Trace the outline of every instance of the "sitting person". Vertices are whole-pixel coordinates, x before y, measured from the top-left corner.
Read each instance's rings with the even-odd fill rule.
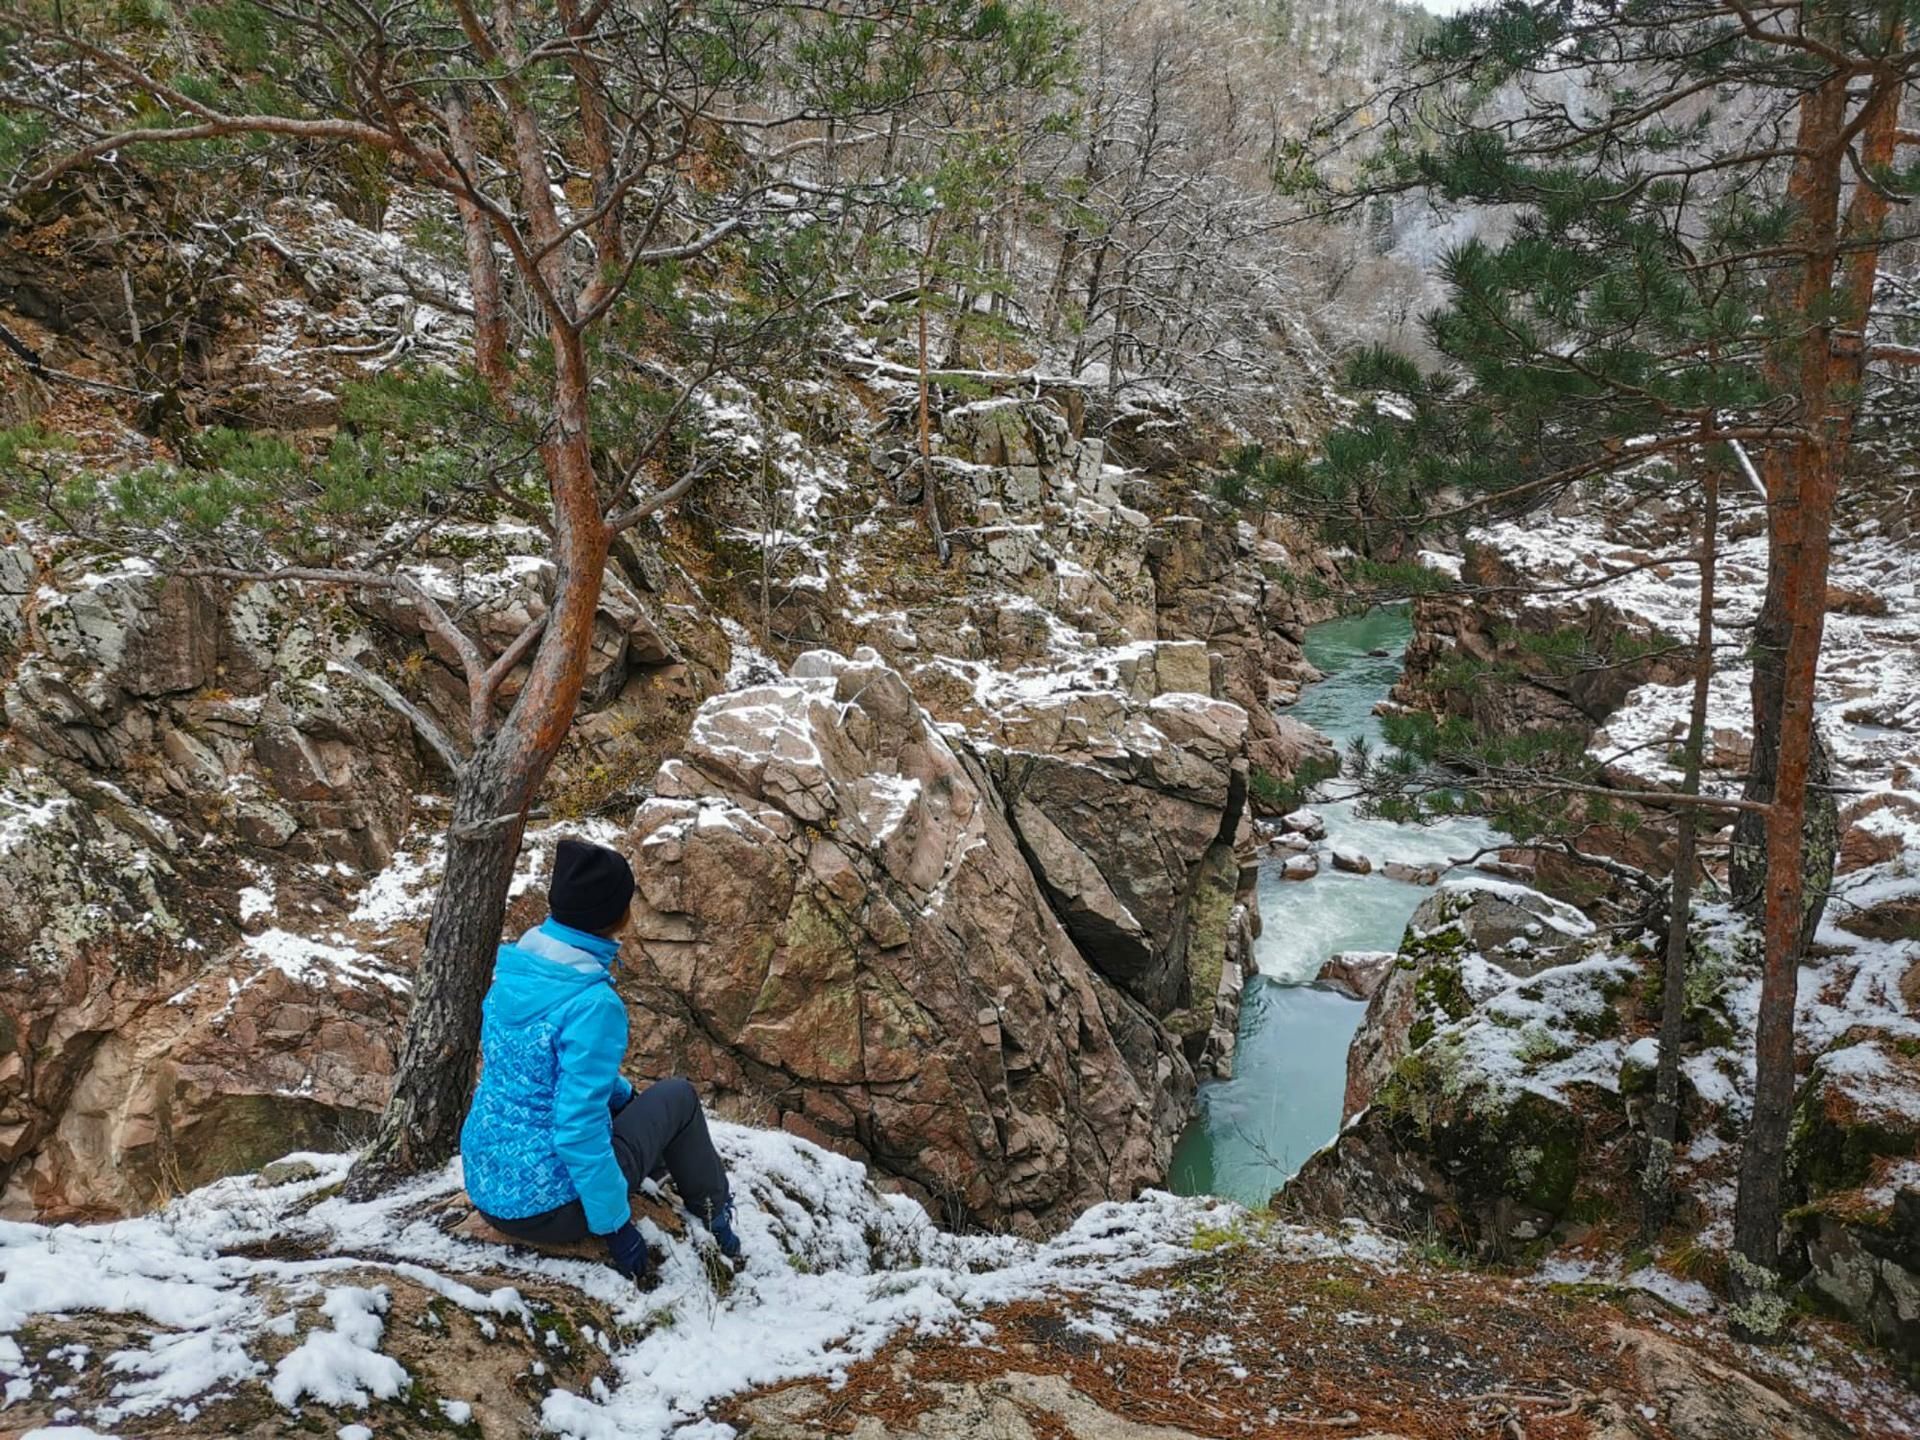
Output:
[[[647,1279],[649,1252],[631,1216],[629,1194],[664,1165],[689,1212],[703,1222],[728,1258],[739,1257],[728,1181],[692,1085],[678,1077],[637,1092],[618,1072],[628,1041],[628,1017],[610,976],[636,884],[628,862],[613,849],[565,839],[557,848],[548,896],[550,917],[514,943],[502,945],[482,1012],[482,1074],[463,1127],[461,1144],[467,1193],[486,1221],[504,1234],[536,1244],[564,1244],[602,1235],[613,1265],[638,1283]]]

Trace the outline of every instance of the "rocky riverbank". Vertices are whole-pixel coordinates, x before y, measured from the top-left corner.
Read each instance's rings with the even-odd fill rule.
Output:
[[[1472,878],[1447,883],[1415,916],[1351,1046],[1344,1129],[1278,1198],[1293,1214],[1364,1217],[1397,1233],[1430,1234],[1479,1257],[1535,1262],[1551,1254],[1556,1273],[1604,1279],[1650,1270],[1657,1284],[1692,1287],[1706,1306],[1724,1292],[1737,1149],[1749,1107],[1759,939],[1709,888],[1695,916],[1686,1030],[1676,1226],[1656,1253],[1638,1250],[1633,1188],[1655,1062],[1661,935],[1594,921],[1564,901],[1512,883]],[[1912,1365],[1920,1354],[1920,965],[1920,936],[1901,918],[1920,890],[1920,661],[1920,566],[1896,518],[1863,509],[1838,554],[1830,649],[1821,677],[1822,722],[1846,795],[1836,891],[1801,978],[1797,1032],[1804,1075],[1790,1156],[1790,1264],[1805,1304],[1844,1315]],[[1401,700],[1468,715],[1507,734],[1533,726],[1575,726],[1616,783],[1643,790],[1678,784],[1668,753],[1684,714],[1682,688],[1657,659],[1572,680],[1525,637],[1574,634],[1593,656],[1617,652],[1623,634],[1653,651],[1684,635],[1692,574],[1658,564],[1655,535],[1621,530],[1661,522],[1659,515],[1608,520],[1575,511],[1473,532],[1462,572],[1487,589],[1474,598],[1421,600]],[[1745,674],[1732,669],[1715,679],[1709,786],[1733,787],[1746,760]],[[1729,534],[1721,624],[1752,618],[1762,571],[1738,516]],[[1601,886],[1516,851],[1523,872],[1616,923]],[[1643,832],[1607,827],[1580,842],[1658,868],[1660,847]],[[1522,571],[1576,587],[1502,611],[1502,578]],[[1469,688],[1448,679],[1452,655],[1499,662],[1505,673]],[[1724,848],[1708,852],[1710,874],[1724,874]]]

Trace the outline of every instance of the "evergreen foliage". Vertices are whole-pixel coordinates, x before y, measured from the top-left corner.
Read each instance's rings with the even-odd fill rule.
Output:
[[[1900,0],[1836,0],[1751,10],[1710,0],[1640,0],[1623,7],[1531,0],[1498,0],[1442,22],[1426,40],[1410,72],[1380,103],[1386,133],[1358,183],[1337,188],[1303,151],[1283,156],[1286,184],[1317,193],[1324,212],[1348,212],[1384,197],[1418,196],[1439,208],[1478,206],[1504,218],[1444,256],[1445,303],[1423,325],[1445,379],[1434,380],[1391,356],[1361,355],[1349,377],[1361,400],[1320,461],[1294,478],[1293,492],[1366,556],[1485,515],[1514,514],[1604,476],[1689,502],[1701,477],[1754,473],[1769,504],[1769,591],[1753,647],[1756,746],[1734,870],[1762,868],[1768,939],[1754,1121],[1743,1158],[1737,1233],[1747,1300],[1767,1291],[1777,1252],[1797,954],[1811,933],[1825,883],[1805,819],[1829,799],[1808,796],[1823,763],[1811,719],[1833,515],[1855,428],[1882,403],[1910,362],[1875,312],[1880,255],[1914,228],[1900,213],[1920,191],[1920,150],[1899,120],[1920,76],[1911,6]],[[1396,724],[1400,754],[1361,765],[1395,808],[1441,808],[1421,767],[1443,761],[1475,772],[1504,821],[1524,836],[1555,826],[1558,795],[1578,794],[1581,823],[1598,823],[1608,796],[1577,745],[1548,733],[1514,738],[1454,722]],[[1689,773],[1696,788],[1707,666],[1698,663]],[[1486,666],[1441,680],[1465,690],[1497,682]],[[1675,911],[1684,917],[1689,876],[1675,875]],[[1696,557],[1710,595],[1711,535]],[[1683,924],[1668,963],[1685,966]],[[1590,664],[1569,645],[1551,659]]]

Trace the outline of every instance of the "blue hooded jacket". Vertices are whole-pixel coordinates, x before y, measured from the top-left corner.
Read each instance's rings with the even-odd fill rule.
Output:
[[[482,1073],[461,1133],[466,1192],[480,1212],[503,1219],[524,1219],[580,1200],[590,1231],[607,1235],[630,1220],[628,1185],[611,1148],[611,1111],[631,1098],[632,1087],[618,1074],[628,1043],[628,1017],[609,975],[619,943],[548,920],[501,948],[482,1011]]]

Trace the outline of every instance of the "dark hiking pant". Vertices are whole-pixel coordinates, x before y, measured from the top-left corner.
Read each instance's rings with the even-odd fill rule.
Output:
[[[729,1187],[724,1168],[713,1146],[697,1095],[690,1081],[675,1076],[637,1092],[612,1118],[612,1144],[615,1158],[633,1191],[664,1166],[689,1213],[707,1222],[729,1202]],[[582,1204],[576,1199],[560,1207],[525,1218],[507,1219],[484,1215],[489,1224],[506,1235],[535,1244],[570,1244],[585,1239],[590,1234]]]

